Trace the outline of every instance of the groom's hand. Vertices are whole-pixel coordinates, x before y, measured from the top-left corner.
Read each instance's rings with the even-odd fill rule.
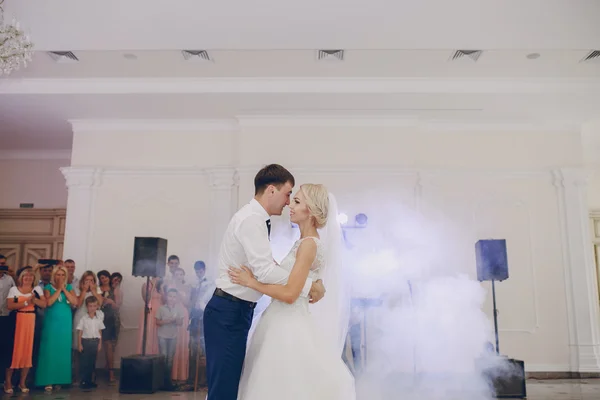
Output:
[[[324,297],[326,290],[321,279],[318,280],[314,282],[313,283],[311,289],[309,293],[309,299],[310,303],[316,303],[322,299]]]

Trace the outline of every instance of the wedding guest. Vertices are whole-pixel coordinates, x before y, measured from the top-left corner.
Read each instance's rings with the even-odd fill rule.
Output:
[[[33,385],[37,368],[37,363],[39,356],[39,351],[41,340],[41,336],[45,314],[45,309],[37,306],[35,308],[36,315],[35,322],[35,329],[33,351],[33,355],[32,357],[34,361],[33,366],[30,370],[29,379],[28,378],[29,383]],[[50,284],[54,265],[46,265],[37,264],[33,270],[39,275],[39,280],[37,286],[41,291],[43,293],[45,286]]]
[[[79,303],[71,284],[67,283],[68,271],[64,266],[57,266],[54,270],[50,284],[45,287],[44,293],[47,305],[40,346],[40,352],[35,380],[36,386],[44,386],[47,392],[51,392],[54,384],[58,390],[60,385],[71,384],[72,380],[71,373],[72,321],[73,321],[71,307]]]
[[[111,287],[112,287],[115,293],[116,297],[120,298],[117,300],[119,308],[122,304],[123,300],[123,293],[121,289],[121,285],[123,280],[123,276],[118,272],[116,272],[111,274],[111,278],[110,279],[111,283]]]
[[[169,283],[172,279],[174,276],[176,271],[180,266],[180,260],[178,256],[176,255],[170,255],[168,258],[167,264],[170,274],[171,275],[164,278],[165,282]]]
[[[0,267],[5,267],[7,268],[7,272],[6,273],[14,279],[15,272],[7,263],[7,259],[4,255],[0,254]]]
[[[18,272],[17,286],[11,288],[8,294],[8,302],[7,306],[9,310],[16,311],[16,324],[11,367],[6,371],[5,386],[5,393],[11,394],[13,392],[12,385],[12,372],[17,369],[21,370],[19,388],[23,394],[30,392],[26,385],[27,376],[32,365],[32,359],[36,318],[35,307],[45,308],[46,304],[42,290],[35,283],[35,275],[31,267],[27,267]]]
[[[73,288],[78,287],[80,279],[75,275],[76,266],[75,261],[71,259],[66,259],[63,264],[66,269],[67,269],[68,273],[68,283],[72,285]]]
[[[15,325],[15,314],[8,310],[7,303],[8,294],[15,283],[13,279],[8,273],[9,270],[6,264],[6,258],[0,254],[0,261],[4,260],[4,264],[0,264],[0,370],[5,371],[9,368],[12,362],[13,345],[14,341]],[[4,391],[6,392],[8,388],[12,388],[12,383],[4,381]],[[1,377],[6,374],[0,374]]]
[[[185,282],[185,271],[180,268],[173,269],[173,279],[165,290],[175,289],[177,294],[176,303],[181,309],[182,324],[177,327],[177,344],[173,364],[171,377],[175,381],[187,381],[189,373],[189,348],[190,334],[188,329],[189,321],[189,314],[188,309],[190,305],[190,295],[191,289],[190,285]]]
[[[189,375],[194,381],[200,367],[205,364],[205,347],[204,342],[203,319],[204,310],[215,289],[215,285],[208,280],[205,275],[206,269],[206,264],[202,261],[196,261],[194,268],[198,281],[192,290],[191,295],[191,306],[189,330],[190,336]],[[207,379],[203,373],[199,378],[200,384],[203,385]]]
[[[79,373],[82,379],[81,388],[86,389],[94,388],[98,386],[92,379],[95,369],[97,356],[102,346],[102,339],[101,341],[102,332],[105,327],[101,313],[98,311],[99,303],[98,299],[94,296],[90,296],[85,299],[86,314],[78,321],[77,329],[78,350],[81,354],[80,367]]]
[[[78,300],[73,321],[73,336],[72,349],[74,350],[73,355],[74,382],[78,382],[80,377],[78,375],[80,370],[79,365],[80,358],[79,343],[77,328],[79,322],[88,312],[86,304],[87,298],[92,297],[96,298],[100,306],[103,301],[102,292],[100,287],[97,283],[96,276],[93,271],[87,271],[83,273],[78,285],[73,288]],[[100,317],[103,318],[102,312],[99,312]]]
[[[163,281],[156,277],[150,281],[148,285],[145,282],[142,286],[141,291],[142,300],[145,302],[147,292],[149,291],[149,298],[147,322],[146,354],[150,355],[159,354],[156,318],[156,314],[158,310],[162,305],[163,295],[162,291]],[[146,310],[142,309],[139,322],[137,353],[142,355],[143,331],[145,314]]]
[[[103,299],[102,310],[104,314],[104,322],[105,328],[102,332],[102,340],[104,344],[104,349],[106,361],[106,365],[109,372],[109,384],[116,384],[116,378],[114,372],[114,353],[120,329],[120,321],[118,309],[118,289],[116,293],[111,284],[111,276],[108,271],[104,270],[97,273],[100,283],[100,287]]]
[[[178,338],[178,330],[182,327],[184,310],[178,300],[178,294],[176,289],[169,289],[167,295],[167,300],[166,304],[160,307],[156,315],[156,324],[158,327],[158,332],[159,350],[161,355],[165,356],[166,360],[165,385],[169,388],[173,386],[171,379],[174,360]]]

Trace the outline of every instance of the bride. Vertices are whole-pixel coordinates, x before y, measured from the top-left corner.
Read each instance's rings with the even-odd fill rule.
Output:
[[[341,357],[348,326],[349,298],[344,288],[341,267],[341,229],[337,220],[337,205],[334,198],[323,185],[307,184],[301,186],[290,204],[290,220],[299,226],[301,236],[281,263],[281,267],[291,272],[286,285],[263,284],[257,281],[248,267],[230,268],[229,273],[232,282],[251,288],[272,298],[272,302],[262,314],[248,348],[241,377],[238,400],[355,400],[354,379]],[[299,295],[308,276],[314,279],[322,278],[327,288],[327,295],[318,303],[309,307],[308,299]],[[326,241],[322,241],[317,231],[325,227]]]

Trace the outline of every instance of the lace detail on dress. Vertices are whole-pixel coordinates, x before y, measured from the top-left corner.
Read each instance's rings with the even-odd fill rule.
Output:
[[[317,245],[317,253],[314,261],[309,273],[309,277],[314,280],[318,279],[321,268],[324,267],[325,260],[324,247],[319,238],[315,237],[306,237],[296,241],[287,255],[281,262],[280,267],[288,271],[292,270],[296,260],[297,251],[302,241],[312,238]],[[299,297],[295,303],[291,305],[273,299],[271,305],[275,304],[280,307],[291,308],[298,307],[308,313],[308,299],[304,297]]]
[[[324,252],[323,245],[320,239],[316,237],[304,237],[306,238],[299,239],[296,243],[293,250],[294,252],[294,259],[300,245],[304,240],[311,239],[316,243],[317,247],[317,251],[315,259],[312,266],[311,265],[311,270],[314,274],[318,274],[320,270],[323,266],[325,262],[325,257]]]

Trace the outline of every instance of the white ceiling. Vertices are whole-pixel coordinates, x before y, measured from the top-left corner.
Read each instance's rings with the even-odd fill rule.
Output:
[[[16,15],[31,32],[40,50],[140,50],[207,49],[250,50],[339,48],[354,49],[563,49],[585,50],[597,46],[600,35],[600,2],[593,0],[448,0],[308,0],[294,2],[277,0],[223,0],[217,1],[179,0],[171,2],[144,0],[105,0],[96,2],[76,0],[7,0],[5,6],[8,15]]]
[[[18,17],[22,27],[30,31],[37,50],[32,65],[0,80],[0,149],[68,149],[72,143],[69,119],[164,119],[233,118],[240,115],[383,115],[439,121],[492,121],[562,123],[576,124],[600,117],[600,63],[581,63],[582,58],[600,45],[600,1],[563,0],[434,0],[409,1],[307,0],[296,4],[274,0],[201,2],[194,0],[180,0],[167,7],[164,2],[141,0],[90,2],[78,0],[5,0],[6,14]],[[344,62],[317,62],[315,56],[317,49],[346,49]],[[184,61],[181,49],[207,49],[213,61],[206,63]],[[55,63],[45,51],[73,51],[80,60],[76,63]],[[477,62],[467,59],[448,61],[456,49],[484,49]],[[540,58],[526,57],[537,52]]]

